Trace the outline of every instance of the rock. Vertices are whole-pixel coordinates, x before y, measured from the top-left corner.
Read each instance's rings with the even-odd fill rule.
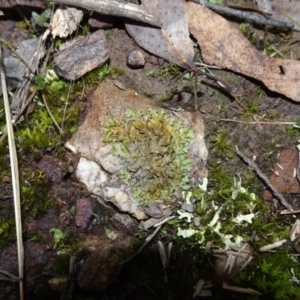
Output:
[[[26,66],[17,58],[12,54],[8,57],[4,58],[5,73],[7,78],[8,90],[15,89],[23,79],[24,74],[27,70]],[[38,47],[39,39],[30,39],[28,40],[24,40],[17,46],[17,51],[25,61],[29,63],[31,60]],[[2,86],[0,86],[0,94],[2,94]],[[43,56],[43,52],[41,52],[41,57]]]
[[[101,195],[101,189],[100,185],[108,180],[106,174],[101,168],[98,164],[93,161],[87,160],[86,158],[82,157],[79,161],[76,171],[76,176],[78,180],[85,184],[89,192],[90,192],[96,195]]]
[[[182,210],[184,210],[188,212],[192,213],[194,212],[194,208],[193,204],[189,203],[183,203],[181,206]]]
[[[199,113],[180,112],[172,113],[170,111],[156,108],[144,97],[131,90],[121,91],[110,81],[102,82],[91,96],[91,107],[83,123],[78,130],[66,144],[71,151],[81,157],[76,173],[77,178],[86,184],[88,190],[106,202],[111,203],[121,211],[130,214],[139,220],[147,218],[142,206],[151,203],[160,202],[167,198],[171,199],[174,195],[168,194],[171,186],[174,193],[174,170],[173,159],[178,161],[179,166],[188,162],[189,166],[182,170],[188,170],[185,177],[193,186],[197,186],[203,177],[207,176],[207,171],[205,167],[207,156],[207,150],[204,139],[204,125]],[[112,151],[119,151],[133,155],[131,149],[124,152],[121,143],[116,144],[114,149],[111,142],[104,142],[104,137],[107,124],[115,124],[113,120],[124,120],[125,111],[128,119],[128,113],[133,114],[140,126],[144,126],[146,117],[150,127],[143,130],[148,130],[147,140],[156,143],[167,136],[171,137],[163,143],[170,143],[175,139],[175,135],[180,137],[180,132],[184,132],[191,136],[190,141],[183,148],[187,150],[186,158],[183,156],[170,158],[176,152],[169,150],[168,144],[157,146],[150,144],[146,145],[133,143],[135,153],[131,161],[123,160]],[[141,198],[149,181],[147,175],[155,179],[160,178],[158,182],[163,190],[161,196],[152,196],[157,192],[157,188],[152,191],[148,190],[147,202],[142,202]],[[148,171],[156,168],[164,175],[153,175]],[[161,212],[154,213],[148,208],[149,213],[158,218]],[[125,125],[121,125],[115,130],[122,131]],[[172,135],[169,131],[172,127],[177,128]],[[140,147],[152,147],[149,152]],[[143,120],[134,114],[142,113]],[[162,163],[155,164],[154,162],[163,158]],[[133,176],[125,184],[126,176]],[[136,127],[129,126],[129,132]],[[140,186],[138,190],[134,190],[136,185]],[[167,130],[166,135],[160,130]],[[160,127],[166,122],[165,128]],[[124,139],[124,133],[120,134]],[[155,121],[157,125],[152,125]],[[152,161],[154,165],[149,165]]]
[[[127,64],[129,67],[136,68],[143,67],[145,64],[145,59],[144,55],[142,51],[138,49],[132,49],[134,50],[130,50],[127,55]]]
[[[93,218],[93,203],[91,199],[89,198],[81,198],[76,201],[76,211],[75,220],[76,226],[83,230],[87,229],[91,222]]]
[[[158,219],[162,217],[164,213],[164,212],[163,208],[159,205],[154,203],[150,203],[146,205],[143,208],[146,214],[151,217],[154,218]]]
[[[109,173],[113,174],[117,172],[123,168],[124,166],[124,164],[122,164],[119,158],[111,154],[112,145],[110,144],[107,145],[102,147],[101,147],[97,153],[96,154],[96,158],[99,163],[102,167],[103,169]]]
[[[109,53],[106,38],[103,30],[99,30],[86,37],[80,39],[75,43],[71,46],[61,51],[54,55],[54,60],[55,72],[59,75],[69,80],[75,80],[83,76],[83,75],[96,68],[103,65],[109,58]]]
[[[139,206],[139,204],[126,189],[125,185],[117,181],[110,181],[112,182],[107,182],[102,184],[101,186],[102,190],[102,199],[107,202],[110,202],[120,210],[120,211],[129,213],[136,217],[138,220],[142,220],[146,218],[146,216],[142,209]]]
[[[169,216],[173,213],[171,209],[170,208],[166,208],[163,213],[163,216],[160,218],[159,219],[155,218],[151,218],[145,221],[141,221],[139,227],[145,230],[147,230],[153,226],[164,220],[165,218]]]
[[[132,217],[127,214],[115,213],[112,219],[113,224],[118,230],[127,235],[134,235],[136,232],[138,228],[137,226],[137,222]]]

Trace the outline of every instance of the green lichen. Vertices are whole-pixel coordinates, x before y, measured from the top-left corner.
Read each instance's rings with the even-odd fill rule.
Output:
[[[134,196],[139,202],[143,203],[160,199],[164,200],[168,199],[175,190],[179,188],[187,189],[189,186],[189,180],[187,174],[191,169],[191,164],[190,160],[187,156],[188,144],[194,137],[193,131],[174,118],[171,117],[162,110],[149,108],[148,110],[126,110],[124,119],[112,119],[107,121],[105,125],[105,131],[104,142],[113,143],[112,154],[120,158],[127,167],[121,170],[118,175],[123,181],[131,187]]]

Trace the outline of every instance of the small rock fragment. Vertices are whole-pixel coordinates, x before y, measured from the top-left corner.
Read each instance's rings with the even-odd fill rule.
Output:
[[[145,213],[149,216],[157,219],[162,217],[164,212],[164,211],[160,205],[153,203],[151,203],[146,205],[145,204],[144,209]]]
[[[170,208],[166,208],[164,211],[163,216],[159,219],[151,218],[145,221],[140,222],[140,223],[139,227],[143,229],[143,230],[147,230],[153,226],[164,220],[166,218],[172,215],[172,210]]]
[[[194,225],[197,227],[201,226],[200,225],[200,218],[199,217],[195,217],[193,220]]]
[[[184,203],[181,205],[181,209],[186,211],[192,213],[194,212],[194,208],[193,204],[189,203]]]
[[[80,39],[75,43],[71,46],[57,53],[54,57],[55,72],[59,75],[69,80],[75,80],[79,78],[90,71],[102,65],[107,61],[109,57],[109,53],[107,45],[107,41],[103,30],[99,30],[86,37]]]
[[[130,67],[134,68],[143,67],[145,64],[145,59],[144,55],[141,50],[137,49],[133,49],[128,52],[127,59],[127,65]]]
[[[75,220],[76,226],[83,230],[87,229],[91,222],[93,217],[93,204],[90,198],[81,198],[76,201],[76,211]]]

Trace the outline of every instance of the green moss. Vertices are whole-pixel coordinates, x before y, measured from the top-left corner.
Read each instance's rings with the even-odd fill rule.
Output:
[[[85,83],[91,86],[93,86],[99,83],[105,79],[106,77],[114,75],[124,75],[125,73],[126,72],[122,69],[117,67],[110,67],[109,64],[105,64],[99,68],[97,68],[93,70],[84,76]]]
[[[22,174],[21,187],[21,202],[22,214],[26,217],[31,216],[35,218],[43,214],[48,211],[51,206],[51,203],[48,194],[50,187],[50,183],[45,177],[44,173],[40,171],[36,171]]]
[[[105,134],[104,141],[113,143],[112,153],[129,166],[119,172],[119,177],[132,188],[134,197],[142,203],[153,201],[160,199],[167,200],[177,188],[181,188],[185,189],[189,187],[189,180],[186,173],[191,169],[191,164],[187,154],[189,141],[194,138],[194,133],[180,122],[166,114],[163,110],[149,108],[148,110],[127,110],[123,120],[117,119],[108,120],[105,125]]]
[[[243,271],[239,273],[235,279],[236,282],[242,286],[250,287],[263,293],[265,298],[270,299],[276,299],[280,300],[287,299],[299,299],[300,287],[299,288],[300,271],[299,262],[293,258],[290,254],[287,253],[286,249],[283,247],[272,253],[265,253],[257,255],[251,265]]]
[[[210,142],[213,146],[215,156],[231,158],[235,156],[233,148],[230,143],[226,129],[222,128],[218,128],[216,133],[211,137]]]
[[[146,73],[146,76],[155,78],[159,78],[162,80],[167,81],[178,76],[181,72],[180,68],[175,64],[171,63],[169,63],[168,66],[162,68],[158,71],[151,70]]]

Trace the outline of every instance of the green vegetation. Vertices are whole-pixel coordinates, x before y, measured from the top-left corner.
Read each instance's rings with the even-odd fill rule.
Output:
[[[123,69],[115,67],[110,67],[109,64],[104,64],[104,65],[100,67],[93,70],[84,76],[85,83],[89,85],[89,86],[93,86],[99,83],[105,79],[106,77],[116,75],[124,75],[125,73],[125,71]]]
[[[146,74],[149,77],[156,77],[162,80],[167,81],[180,75],[181,71],[179,67],[175,64],[173,63],[169,63],[168,66],[162,68],[158,71],[156,72],[153,70],[148,71]]]
[[[220,157],[220,156],[224,157],[231,158],[234,156],[234,150],[230,143],[226,129],[222,128],[218,128],[216,133],[211,137],[210,142],[212,144],[214,151],[214,153],[215,155]]]
[[[127,169],[124,169],[119,172],[119,177],[132,188],[134,197],[142,203],[159,199],[168,199],[175,190],[180,187],[186,190],[189,186],[189,180],[186,173],[191,169],[190,161],[187,155],[189,141],[194,138],[194,133],[180,122],[166,114],[163,110],[153,109],[149,108],[148,110],[127,110],[123,120],[113,119],[107,121],[105,125],[105,134],[104,141],[113,143],[113,148],[112,153],[128,164]]]
[[[235,282],[237,283],[260,291],[266,298],[279,300],[290,299],[299,299],[299,294],[300,290],[299,286],[300,282],[300,271],[299,262],[286,252],[285,246],[272,253],[263,253],[256,255],[251,265],[236,275]]]

